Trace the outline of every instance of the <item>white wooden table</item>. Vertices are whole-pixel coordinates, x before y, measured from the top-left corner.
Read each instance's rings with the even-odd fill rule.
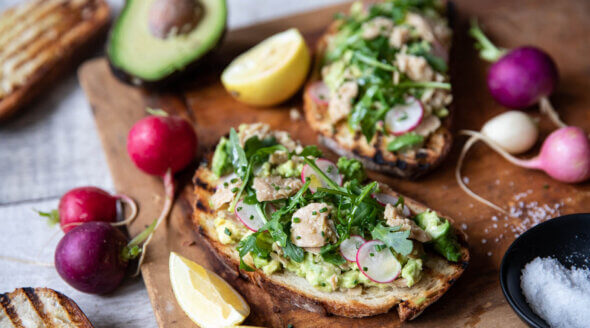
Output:
[[[138,327],[147,328],[157,326],[143,281],[139,279],[130,279],[112,295],[96,296],[78,292],[62,281],[53,267],[39,264],[52,265],[55,246],[63,234],[58,227],[50,227],[32,209],[48,210],[56,207],[60,196],[68,190],[77,186],[92,185],[112,191],[113,186],[99,142],[90,109],[80,88],[75,74],[71,74],[52,89],[49,94],[40,99],[15,118],[0,126],[0,293],[11,291],[18,287],[48,287],[58,290],[74,299],[96,327]],[[228,0],[229,12],[229,27],[234,28],[343,1],[339,0]],[[21,2],[21,0],[0,0],[0,10]],[[41,262],[35,265],[20,263],[5,259],[11,257]],[[115,16],[120,10],[123,0],[110,0]]]

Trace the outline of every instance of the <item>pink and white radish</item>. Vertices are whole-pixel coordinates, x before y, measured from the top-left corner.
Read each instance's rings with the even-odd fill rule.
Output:
[[[408,97],[406,100],[406,104],[395,106],[388,111],[385,117],[384,121],[386,129],[392,134],[398,136],[414,130],[422,121],[424,114],[424,109],[420,101],[413,97]]]
[[[398,201],[398,197],[393,196],[389,194],[383,193],[378,193],[372,195],[373,198],[382,205],[384,206],[387,204],[395,205]],[[402,213],[405,217],[409,217],[411,213],[409,208],[408,206],[404,204],[403,208]]]
[[[313,101],[317,104],[321,106],[326,106],[329,104],[330,96],[330,91],[326,84],[322,81],[317,81],[312,84],[309,91]]]
[[[134,164],[141,170],[149,174],[159,176],[163,178],[165,193],[165,200],[162,212],[158,218],[155,230],[168,216],[173,205],[175,191],[173,175],[187,166],[195,157],[198,143],[197,136],[191,124],[179,117],[171,116],[161,110],[151,110],[152,115],[144,118],[135,123],[129,132],[127,140],[127,151]],[[137,276],[145,254],[145,249],[152,239],[153,232],[147,239],[143,246],[143,251],[138,263]]]
[[[137,206],[134,200],[127,196],[122,194],[114,196],[103,190],[92,186],[74,188],[69,191],[60,198],[58,209],[47,212],[38,212],[41,216],[49,217],[52,223],[60,223],[61,228],[64,232],[68,232],[76,226],[86,222],[100,221],[107,222],[114,226],[118,226],[125,225],[133,221],[137,214]],[[116,222],[117,218],[117,199],[128,205],[130,209],[130,213],[124,221]]]
[[[482,133],[465,130],[460,133],[471,136],[461,152],[455,174],[458,183],[465,192],[479,201],[507,215],[510,215],[500,207],[472,192],[462,181],[460,172],[463,161],[467,152],[474,142],[480,139],[510,162],[522,167],[542,170],[554,179],[566,183],[576,183],[584,181],[590,178],[590,142],[583,130],[577,127],[565,127],[552,132],[544,141],[538,156],[527,160],[514,157],[509,150],[516,152],[528,150],[535,142],[537,136],[536,125],[525,120],[518,119],[520,123],[515,124],[513,115],[505,115],[509,113],[501,114],[506,118],[498,120],[493,119],[494,123],[486,129],[482,129]],[[498,133],[489,132],[496,129],[505,130],[507,134],[512,134],[512,138],[500,138]]]
[[[314,192],[320,187],[328,187],[329,185],[327,181],[319,174],[309,165],[307,164],[302,168],[301,179],[304,184],[309,177],[311,181],[309,188],[310,192]],[[320,158],[315,161],[316,166],[329,178],[337,184],[341,186],[343,182],[343,176],[339,173],[337,165],[329,160]]]
[[[361,245],[362,245],[366,242],[361,236],[355,235],[351,235],[350,237],[341,242],[340,247],[340,253],[347,261],[352,262],[356,262],[356,256]]]
[[[398,277],[401,272],[402,266],[390,250],[384,243],[378,240],[372,240],[363,244],[359,249],[356,256],[356,261],[359,268],[362,273],[373,282],[382,283],[388,283],[393,281]]]
[[[519,47],[511,50],[502,49],[495,46],[485,35],[474,20],[469,34],[476,39],[476,46],[480,51],[480,57],[493,63],[489,70],[487,77],[487,85],[492,96],[498,103],[513,109],[523,109],[539,102],[541,112],[545,113],[559,127],[567,126],[561,120],[549,101],[548,97],[554,90],[558,80],[557,66],[549,54],[538,48],[530,46]]]
[[[259,211],[258,207],[254,204],[246,204],[242,199],[236,203],[235,214],[242,223],[250,230],[256,232],[266,223],[265,219]]]

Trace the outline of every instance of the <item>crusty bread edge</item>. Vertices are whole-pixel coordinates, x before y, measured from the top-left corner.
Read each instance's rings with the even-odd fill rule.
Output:
[[[304,101],[303,108],[306,120],[312,129],[318,133],[318,142],[333,151],[339,155],[354,158],[362,162],[368,169],[382,172],[405,179],[415,179],[431,171],[440,165],[450,151],[453,139],[450,131],[450,127],[452,120],[452,107],[448,117],[442,121],[441,127],[433,133],[441,136],[445,142],[440,152],[435,156],[430,156],[430,154],[419,163],[415,161],[409,161],[399,158],[393,153],[384,154],[380,146],[381,140],[381,136],[377,135],[377,143],[372,154],[367,154],[357,148],[349,150],[345,148],[341,145],[324,130],[319,127],[320,124],[317,115],[319,112],[319,107],[311,95],[310,90],[313,84],[321,78],[322,59],[327,47],[327,39],[338,31],[338,21],[334,21],[326,30],[316,43],[313,66],[309,78],[304,87],[303,100]],[[356,139],[361,135],[355,135]]]
[[[55,81],[61,77],[70,69],[73,62],[79,62],[81,56],[89,53],[94,44],[101,36],[105,35],[110,17],[110,10],[108,4],[103,0],[98,0],[98,6],[91,19],[85,20],[76,25],[73,29],[68,32],[71,42],[64,50],[60,57],[55,61],[47,64],[44,70],[37,71],[34,75],[30,77],[24,85],[17,87],[14,91],[4,98],[0,99],[0,121],[5,120],[22,108],[32,102],[35,98],[41,94]]]
[[[384,304],[378,307],[372,307],[354,302],[339,302],[319,299],[295,289],[288,285],[282,284],[265,275],[261,270],[250,272],[239,269],[239,262],[231,254],[230,246],[222,244],[215,238],[209,235],[201,225],[200,220],[200,215],[212,215],[216,212],[209,207],[209,199],[214,191],[214,186],[208,183],[206,177],[211,175],[210,171],[203,164],[196,172],[193,180],[195,187],[195,202],[193,206],[193,224],[212,254],[231,272],[244,278],[260,287],[279,299],[289,299],[290,303],[306,310],[323,314],[331,314],[348,317],[365,317],[385,313],[396,307],[401,321],[412,320],[421,314],[425,308],[439,299],[463,273],[468,264],[470,257],[465,234],[459,229],[455,228],[461,248],[462,256],[460,262],[451,264],[457,266],[457,272],[447,280],[444,287],[439,289],[437,293],[418,305],[405,301],[395,304]],[[404,198],[410,208],[422,210],[427,210],[426,206],[410,198]],[[443,216],[452,223],[453,219]]]

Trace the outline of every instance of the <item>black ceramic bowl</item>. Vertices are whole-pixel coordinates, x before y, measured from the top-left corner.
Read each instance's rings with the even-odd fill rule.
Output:
[[[533,312],[527,303],[520,287],[521,271],[527,263],[537,257],[552,257],[557,259],[560,263],[568,268],[572,266],[581,267],[588,267],[590,252],[590,213],[566,215],[549,220],[534,227],[527,231],[515,240],[505,253],[500,267],[500,280],[503,293],[510,305],[523,321],[533,327],[544,328],[548,327],[547,323]]]

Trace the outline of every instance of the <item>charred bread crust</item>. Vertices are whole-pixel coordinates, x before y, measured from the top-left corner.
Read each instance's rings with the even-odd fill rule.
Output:
[[[357,159],[362,162],[367,169],[383,172],[400,178],[415,179],[434,169],[440,164],[450,151],[453,139],[450,130],[452,115],[452,105],[449,109],[449,115],[442,122],[441,126],[431,135],[427,139],[424,146],[415,152],[407,154],[395,154],[387,150],[387,144],[383,140],[383,133],[379,129],[371,143],[367,143],[365,137],[359,132],[352,134],[349,129],[346,121],[340,121],[335,125],[331,123],[327,114],[328,106],[316,103],[311,95],[310,90],[313,84],[321,79],[322,59],[326,50],[329,38],[336,34],[338,30],[338,20],[329,26],[324,34],[317,42],[313,69],[305,86],[303,98],[304,102],[303,108],[306,120],[312,129],[318,133],[318,139],[321,144],[340,155]]]
[[[0,98],[0,121],[5,120],[21,108],[27,105],[71,69],[73,63],[79,63],[81,58],[91,54],[98,42],[106,33],[110,15],[110,8],[104,0],[90,0],[91,4],[86,7],[90,15],[70,28],[66,33],[62,34],[54,46],[59,53],[56,57],[44,64],[31,75],[24,84],[18,87],[4,98]]]
[[[210,223],[215,217],[215,212],[209,205],[209,200],[215,189],[215,179],[211,171],[203,165],[196,171],[193,179],[195,184],[195,199],[193,217],[194,226],[209,249],[224,266],[234,274],[240,276],[257,285],[278,299],[288,299],[290,303],[309,311],[324,314],[330,314],[348,317],[366,317],[388,312],[395,307],[401,321],[410,320],[418,316],[427,307],[440,298],[461,275],[466,268],[470,257],[464,233],[460,229],[455,229],[461,246],[462,256],[460,261],[456,263],[449,262],[434,254],[437,271],[425,264],[423,281],[425,285],[432,284],[433,288],[424,291],[424,297],[395,298],[376,304],[368,304],[352,297],[345,299],[330,296],[328,292],[315,292],[298,288],[296,284],[288,283],[283,279],[265,275],[260,269],[252,272],[239,270],[239,257],[234,245],[223,245],[217,238],[215,230],[211,228]],[[404,198],[407,205],[414,211],[422,211],[428,209],[424,205],[409,198]],[[411,291],[415,287],[403,289]],[[444,217],[452,223],[451,219]],[[342,294],[344,292],[333,292]]]
[[[38,320],[41,320],[45,326],[50,327],[66,325],[69,327],[84,328],[93,328],[93,326],[86,316],[74,301],[61,293],[49,288],[34,288],[27,287],[23,288],[18,288],[9,293],[0,294],[0,310],[3,310],[14,327],[24,327],[22,322],[30,322],[33,316],[38,316]],[[30,307],[35,313],[26,312]],[[45,304],[52,304],[52,308],[48,308]],[[55,312],[59,311],[59,313],[50,312],[53,308]]]

